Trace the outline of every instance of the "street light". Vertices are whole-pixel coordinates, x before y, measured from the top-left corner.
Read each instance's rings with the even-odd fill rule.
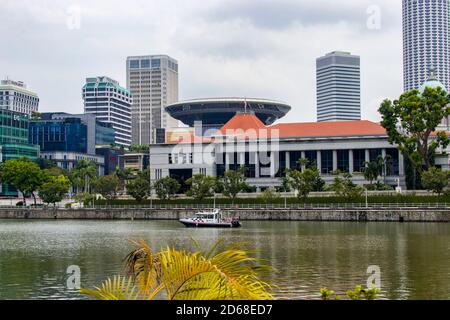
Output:
[[[150,159],[150,143],[149,146],[149,166],[148,164],[149,172],[149,180],[150,196],[150,208],[151,210],[153,205],[152,202],[153,198],[152,187],[151,172]]]
[[[365,188],[365,196],[366,208],[368,208],[368,190],[369,189]]]

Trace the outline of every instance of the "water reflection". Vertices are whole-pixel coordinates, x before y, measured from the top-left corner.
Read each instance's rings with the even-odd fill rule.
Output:
[[[368,276],[366,272],[368,265],[380,265],[383,297],[391,299],[425,299],[429,298],[450,299],[450,225],[443,224],[344,223],[320,222],[245,222],[243,229],[187,229],[175,221],[29,221],[3,220],[0,224],[0,299],[83,299],[77,292],[66,289],[66,268],[71,265],[79,265],[82,273],[82,286],[90,287],[99,283],[106,278],[122,271],[124,257],[133,247],[129,239],[146,239],[155,250],[168,245],[192,247],[191,237],[205,245],[211,245],[221,238],[227,243],[244,242],[259,250],[258,255],[276,268],[275,281],[280,287],[277,297],[285,299],[316,299],[321,287],[327,287],[339,292],[352,288],[357,284],[365,284]]]

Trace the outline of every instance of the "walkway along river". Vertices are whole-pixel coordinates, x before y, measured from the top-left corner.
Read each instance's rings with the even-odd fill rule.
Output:
[[[239,217],[243,221],[255,220],[290,221],[367,221],[412,222],[450,222],[450,207],[444,208],[414,208],[408,207],[406,208],[354,208],[340,209],[336,208],[332,209],[321,208],[291,209],[228,209],[222,210],[225,216],[232,217]],[[198,210],[192,209],[79,209],[75,210],[71,209],[32,209],[10,208],[0,208],[0,219],[88,219],[111,220],[176,220],[183,218],[191,217]]]

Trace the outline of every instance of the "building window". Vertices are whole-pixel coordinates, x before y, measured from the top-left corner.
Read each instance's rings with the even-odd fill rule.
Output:
[[[130,68],[133,69],[138,69],[140,64],[139,61],[140,60],[131,60],[130,63]]]
[[[159,59],[152,59],[151,62],[151,67],[154,68],[160,68],[161,66],[161,60]]]
[[[321,151],[321,173],[324,174],[331,174],[333,171],[333,151],[331,150],[325,150]]]
[[[150,60],[148,59],[143,59],[145,60],[141,60],[141,68],[150,68]]]
[[[356,172],[364,172],[365,166],[365,150],[363,149],[355,149],[357,150],[353,150],[353,171]]]
[[[342,172],[349,172],[349,150],[338,150],[337,153],[337,169]]]
[[[305,151],[305,157],[308,161],[306,168],[317,168],[317,151]]]

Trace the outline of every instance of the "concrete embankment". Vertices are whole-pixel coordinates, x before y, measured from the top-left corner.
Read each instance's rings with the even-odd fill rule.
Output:
[[[231,217],[238,217],[242,220],[293,221],[375,221],[406,222],[450,222],[450,209],[414,208],[376,209],[354,208],[356,209],[234,209],[222,210],[224,216]],[[191,209],[80,209],[76,210],[60,209],[55,210],[51,209],[6,209],[0,209],[0,219],[80,219],[103,220],[176,220],[194,215],[197,210]]]

